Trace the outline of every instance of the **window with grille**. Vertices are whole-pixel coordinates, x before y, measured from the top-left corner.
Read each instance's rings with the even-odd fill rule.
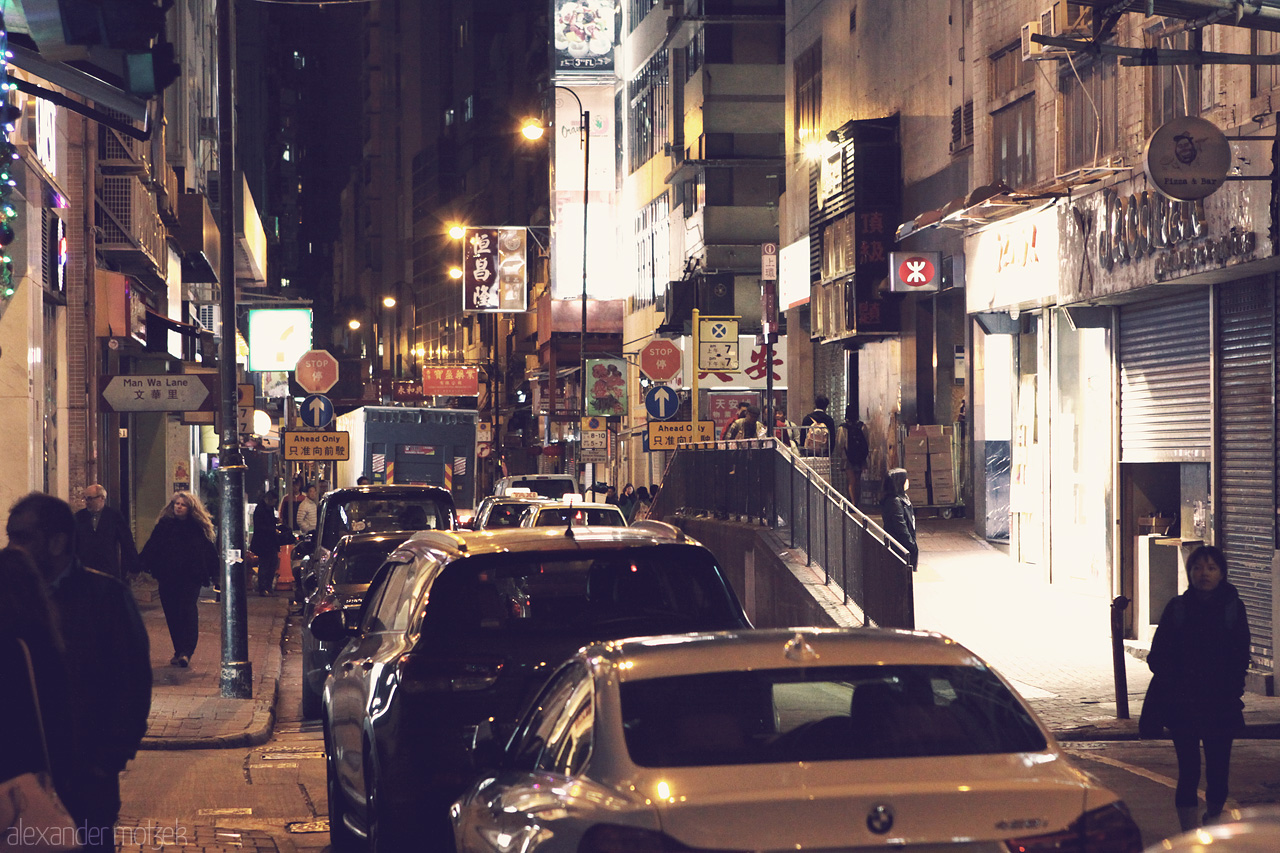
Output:
[[[668,55],[665,49],[657,52],[628,84],[629,112],[628,132],[630,141],[629,152],[629,171],[634,172],[663,150],[663,144],[668,138],[669,110],[669,82]]]
[[[972,99],[960,107],[954,108],[952,116],[952,129],[950,148],[951,152],[955,153],[968,148],[973,145],[974,125],[974,105]]]
[[[1021,54],[1021,44],[1019,40],[993,55],[990,62],[990,97],[993,102],[998,102],[1017,93],[1019,89],[1033,82],[1034,76],[1033,62],[1023,60]]]
[[[795,92],[794,135],[797,157],[803,156],[805,144],[819,141],[821,137],[822,67],[822,43],[820,39],[796,58],[793,68]]]
[[[1065,62],[1059,78],[1062,115],[1061,128],[1062,172],[1104,163],[1116,152],[1118,135],[1117,86],[1117,62],[1115,57],[1087,58],[1077,57],[1071,62]]]
[[[1191,65],[1165,65],[1149,68],[1151,94],[1148,100],[1148,133],[1154,132],[1157,127],[1180,116],[1199,116],[1202,101],[1203,75],[1202,69]],[[1200,50],[1200,30],[1192,32],[1183,32],[1170,36],[1148,34],[1148,46],[1156,48],[1170,50]]]
[[[653,8],[658,5],[658,0],[629,0],[628,5],[628,31],[633,32],[639,25]]]
[[[637,283],[634,295],[636,308],[653,304],[668,280],[669,266],[669,240],[668,235],[670,203],[669,194],[665,192],[636,213],[635,222]]]
[[[1272,65],[1258,65],[1251,68],[1251,96],[1256,97],[1269,92],[1280,84],[1280,66]],[[1257,56],[1268,56],[1280,53],[1280,33],[1260,30],[1251,30],[1251,54]]]
[[[853,248],[854,244],[853,217],[845,216],[831,221],[822,230],[822,268],[821,272],[823,280],[828,280],[853,270],[854,266]]]
[[[1035,178],[1035,98],[1032,94],[992,114],[992,175],[1012,188],[1019,188],[1033,183]]]

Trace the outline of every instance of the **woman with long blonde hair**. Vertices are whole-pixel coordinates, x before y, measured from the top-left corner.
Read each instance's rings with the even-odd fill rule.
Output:
[[[199,592],[202,587],[215,581],[219,564],[212,522],[208,513],[197,496],[186,490],[175,492],[160,514],[150,537],[139,556],[142,568],[158,580],[160,598],[174,650],[170,665],[187,667],[197,645],[199,628],[198,607]]]

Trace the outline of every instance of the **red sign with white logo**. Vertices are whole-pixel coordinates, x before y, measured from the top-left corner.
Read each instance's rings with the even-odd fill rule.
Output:
[[[423,395],[458,396],[478,396],[478,368],[461,366],[443,366],[423,368]]]
[[[318,394],[326,393],[337,383],[339,376],[339,368],[337,360],[327,351],[314,349],[306,352],[298,361],[295,367],[295,380],[300,387],[309,393]]]
[[[640,369],[651,379],[657,382],[666,382],[675,378],[681,370],[682,352],[674,342],[662,339],[652,339],[640,352]]]
[[[941,252],[892,252],[890,266],[893,273],[890,292],[903,293],[935,292],[940,290]]]

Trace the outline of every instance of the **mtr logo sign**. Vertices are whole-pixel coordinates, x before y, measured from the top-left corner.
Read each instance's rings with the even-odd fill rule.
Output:
[[[890,266],[892,274],[890,291],[897,293],[936,292],[940,290],[941,278],[941,252],[892,252]]]

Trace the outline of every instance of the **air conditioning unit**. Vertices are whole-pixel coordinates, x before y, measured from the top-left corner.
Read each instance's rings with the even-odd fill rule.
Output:
[[[1040,13],[1040,34],[1051,36],[1091,36],[1092,22],[1092,5],[1066,0],[1054,0]]]
[[[1031,36],[1041,34],[1041,25],[1040,21],[1033,20],[1021,26],[1021,55],[1023,61],[1035,60],[1040,58],[1045,46],[1031,40]]]

